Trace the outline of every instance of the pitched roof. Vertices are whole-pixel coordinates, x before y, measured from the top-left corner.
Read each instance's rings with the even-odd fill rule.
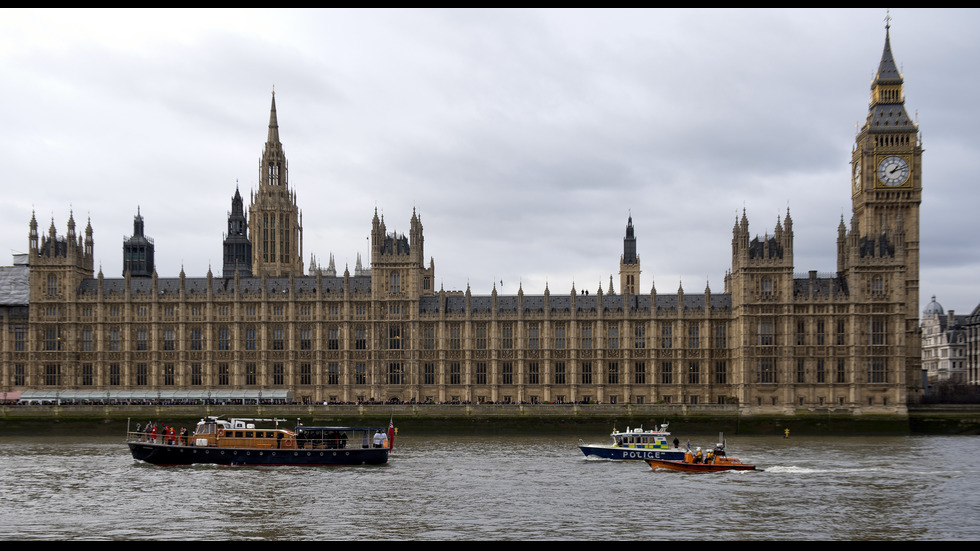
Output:
[[[0,266],[0,305],[6,306],[27,305],[29,301],[29,269],[26,254],[18,254],[14,256],[14,266]]]

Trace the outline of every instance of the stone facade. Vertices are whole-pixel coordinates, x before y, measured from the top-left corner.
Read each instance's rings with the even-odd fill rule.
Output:
[[[839,185],[851,193],[853,215],[848,226],[839,221],[837,273],[795,273],[792,218],[787,210],[772,235],[751,237],[746,212],[733,223],[731,268],[721,290],[658,292],[652,283],[643,288],[632,215],[628,221],[620,265],[619,294],[614,287],[538,294],[478,295],[434,289],[434,260],[425,260],[422,219],[413,209],[408,236],[390,233],[376,211],[371,221],[371,268],[336,275],[332,260],[326,270],[311,261],[309,273],[302,273],[302,223],[294,192],[289,189],[274,102],[257,191],[252,194],[247,233],[242,228],[243,209],[234,202],[228,232],[239,246],[227,246],[223,277],[138,277],[106,278],[94,272],[91,225],[79,239],[70,220],[66,238],[58,238],[53,227],[39,244],[33,216],[29,235],[30,296],[27,319],[4,314],[0,392],[32,389],[157,391],[288,390],[294,402],[390,401],[496,403],[572,402],[706,404],[737,403],[745,412],[791,412],[804,407],[895,413],[921,397],[921,363],[918,319],[919,205],[921,198],[921,146],[918,129],[905,112],[902,79],[895,66],[886,29],[885,49],[872,90],[868,119],[855,139],[852,182]],[[238,267],[247,241],[252,255],[251,270]]]
[[[934,295],[931,301],[923,311],[921,324],[922,338],[922,366],[931,386],[946,383],[960,385],[977,385],[977,314],[979,307],[970,315],[957,315],[954,310],[945,311]]]

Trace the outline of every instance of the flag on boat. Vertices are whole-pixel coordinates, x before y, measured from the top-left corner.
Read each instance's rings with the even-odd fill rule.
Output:
[[[389,425],[387,433],[389,450],[393,449],[393,444],[396,431],[393,425],[393,418],[390,418]]]

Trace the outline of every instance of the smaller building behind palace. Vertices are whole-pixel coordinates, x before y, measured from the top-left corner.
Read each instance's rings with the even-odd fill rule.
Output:
[[[150,220],[135,212],[133,234],[122,242],[123,274],[96,273],[92,220],[79,230],[70,211],[62,234],[53,219],[45,230],[33,214],[25,222],[28,252],[0,271],[0,396],[96,401],[115,400],[350,402],[732,404],[747,412],[792,412],[802,408],[894,413],[921,399],[923,384],[919,312],[919,208],[922,190],[922,147],[918,126],[906,113],[903,78],[894,62],[887,27],[884,48],[873,83],[867,117],[853,143],[850,180],[828,186],[851,200],[851,219],[826,220],[838,232],[835,272],[796,269],[793,218],[787,209],[771,235],[752,235],[747,211],[732,222],[731,252],[723,289],[697,288],[659,289],[643,280],[636,242],[642,239],[642,212],[624,220],[624,243],[611,243],[606,264],[620,275],[604,289],[544,289],[541,293],[481,294],[435,289],[435,261],[425,253],[422,216],[406,209],[408,235],[392,232],[377,211],[364,213],[371,257],[339,274],[331,257],[325,267],[313,260],[304,268],[301,193],[291,187],[273,96],[258,185],[246,197],[231,189],[226,235],[213,237],[224,249],[222,273],[157,277]]]
[[[928,378],[929,385],[947,384],[977,386],[980,382],[980,304],[969,314],[956,314],[954,310],[945,311],[934,295],[922,314],[922,367]]]

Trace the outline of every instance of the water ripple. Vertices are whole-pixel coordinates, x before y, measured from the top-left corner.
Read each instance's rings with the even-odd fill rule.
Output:
[[[728,437],[730,454],[759,465],[763,471],[696,474],[652,470],[645,463],[588,460],[577,450],[578,437],[417,437],[402,434],[387,466],[332,467],[157,467],[134,462],[119,438],[5,437],[0,442],[0,537],[6,540],[460,540],[702,540],[706,537],[722,540],[968,540],[980,537],[973,519],[980,518],[980,460],[975,453],[977,437],[910,437],[820,438]]]

